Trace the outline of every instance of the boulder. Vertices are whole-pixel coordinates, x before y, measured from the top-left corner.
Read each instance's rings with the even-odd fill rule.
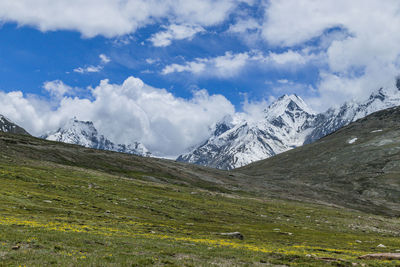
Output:
[[[232,238],[236,238],[242,240],[244,239],[244,236],[239,232],[233,232],[229,233],[221,233],[221,235],[226,236]]]

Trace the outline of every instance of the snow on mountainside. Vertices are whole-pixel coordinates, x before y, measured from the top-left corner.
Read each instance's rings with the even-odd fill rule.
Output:
[[[176,160],[222,169],[232,169],[247,165],[252,162],[264,159],[302,145],[313,142],[358,119],[380,110],[400,105],[400,80],[398,77],[395,88],[382,88],[372,94],[366,101],[358,102],[354,101],[344,103],[340,108],[332,108],[322,114],[314,114],[301,98],[294,95],[284,95],[264,110],[263,120],[253,121],[242,119],[235,123],[224,121],[216,125],[214,133],[207,141],[189,153],[179,156]]]
[[[222,123],[216,125],[214,133],[212,137],[199,147],[190,153],[180,156],[177,160],[223,169],[231,169],[243,166],[260,159],[266,158],[303,144],[308,132],[308,129],[315,116],[314,112],[307,106],[301,98],[295,95],[284,95],[263,111],[263,120],[256,121],[248,120],[239,117],[233,118],[229,122],[226,118]]]
[[[400,105],[400,79],[397,79],[396,88],[381,88],[376,92],[372,93],[369,98],[365,101],[358,102],[354,101],[347,102],[338,108],[331,108],[326,112],[318,115],[313,126],[314,129],[305,141],[305,144],[311,143],[333,132],[350,123],[377,111]]]
[[[88,121],[89,122],[80,121],[75,118],[68,121],[64,126],[60,128],[56,131],[45,134],[42,138],[49,140],[79,145],[90,148],[120,152],[125,153],[134,154],[144,156],[150,156],[151,154],[145,147],[142,143],[135,142],[132,144],[127,145],[123,144],[115,144],[103,136],[99,134],[97,130],[94,126],[92,122]]]
[[[17,134],[24,134],[29,135],[29,133],[24,129],[15,124],[4,116],[0,115],[0,132],[14,133]]]

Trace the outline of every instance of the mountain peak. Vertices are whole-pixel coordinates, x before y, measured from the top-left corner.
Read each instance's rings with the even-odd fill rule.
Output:
[[[60,128],[68,129],[80,127],[86,127],[96,130],[94,126],[93,122],[89,121],[83,121],[79,120],[75,117],[70,119]]]
[[[0,114],[0,132],[12,133],[17,134],[22,134],[29,135],[29,134],[26,130],[12,122],[11,120]]]
[[[283,95],[263,111],[266,115],[258,118],[235,118],[232,124],[226,119],[216,126],[213,134],[207,141],[189,153],[179,156],[177,160],[224,169],[231,169],[243,166],[255,161],[274,155],[303,144],[305,136],[304,132],[304,128],[308,127],[309,123],[314,117],[312,110],[307,106],[301,98],[294,94],[292,95]]]
[[[267,107],[264,111],[266,115],[267,120],[268,119],[272,118],[273,119],[283,115],[284,113],[289,112],[304,112],[310,115],[314,115],[315,113],[304,101],[303,99],[295,94],[289,94],[291,95],[284,94],[274,102]]]
[[[48,133],[41,137],[48,140],[61,142],[79,145],[90,148],[105,150],[115,151],[124,153],[133,154],[144,156],[150,156],[151,154],[145,147],[144,145],[138,142],[134,142],[130,144],[115,144],[111,141],[99,133],[91,121],[80,121],[75,117],[70,119],[62,126],[56,131]]]

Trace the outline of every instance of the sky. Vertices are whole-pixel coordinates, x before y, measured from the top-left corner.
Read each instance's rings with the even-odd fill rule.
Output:
[[[253,117],[275,99],[284,94],[298,94],[318,113],[349,100],[366,98],[371,92],[382,86],[391,86],[400,70],[400,1],[396,0],[269,0],[56,0],[1,0],[0,5],[0,112],[36,136],[55,129],[72,117],[93,121],[98,130],[116,143],[141,142],[156,155],[166,156],[177,155],[202,142],[209,136],[212,125],[228,116],[240,112]]]

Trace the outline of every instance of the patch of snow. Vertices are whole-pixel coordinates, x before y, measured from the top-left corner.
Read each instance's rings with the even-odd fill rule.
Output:
[[[371,133],[373,133],[382,132],[383,130],[382,129],[378,129],[378,130],[371,131]]]
[[[356,138],[352,138],[352,139],[348,141],[348,144],[353,144],[354,143],[358,140],[357,136]]]

